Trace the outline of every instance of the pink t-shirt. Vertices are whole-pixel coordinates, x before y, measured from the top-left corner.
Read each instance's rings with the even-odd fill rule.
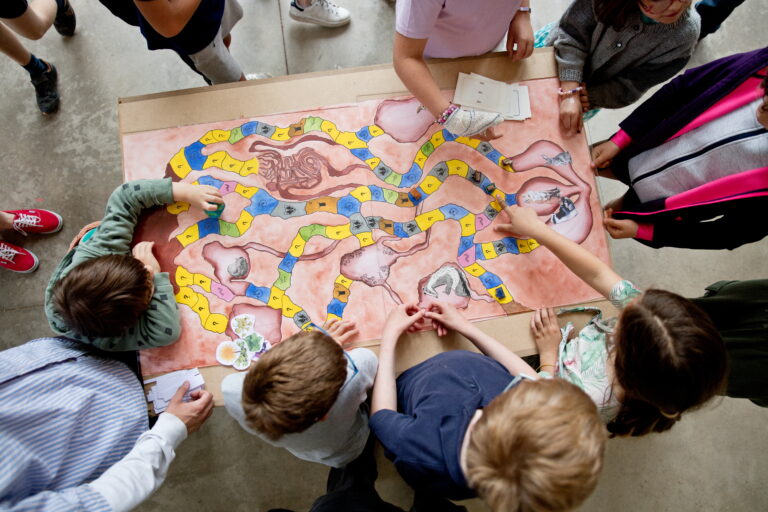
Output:
[[[424,57],[441,58],[451,58],[484,54],[494,49],[508,31],[509,25],[519,8],[521,0],[398,0],[396,4],[396,31],[402,35],[414,39],[428,39],[424,53]]]

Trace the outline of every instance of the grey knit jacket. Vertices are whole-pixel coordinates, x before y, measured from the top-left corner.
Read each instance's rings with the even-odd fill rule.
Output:
[[[574,0],[550,34],[546,46],[554,46],[561,81],[586,82],[591,107],[618,108],[634,103],[649,88],[670,78],[683,68],[691,56],[697,42],[700,29],[700,17],[694,9],[689,9],[673,24],[643,24],[639,9],[629,17],[627,24],[619,32],[597,21],[592,0]]]

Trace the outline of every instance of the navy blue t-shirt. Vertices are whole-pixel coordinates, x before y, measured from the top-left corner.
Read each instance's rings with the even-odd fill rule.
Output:
[[[397,380],[398,412],[387,410],[378,411],[370,419],[370,428],[385,448],[386,455],[395,465],[399,473],[412,487],[451,499],[458,500],[473,498],[477,495],[468,485],[461,469],[459,460],[461,445],[467,428],[477,409],[484,407],[504,390],[514,377],[500,363],[486,356],[472,352],[456,350],[439,354],[403,373]]]
[[[133,0],[98,0],[115,15],[127,23],[135,26],[139,26],[150,50],[163,49],[171,49],[181,54],[186,55],[197,53],[211,43],[216,35],[221,24],[225,4],[225,0],[202,0],[195,12],[180,33],[173,37],[166,38],[156,32],[146,19],[142,17]],[[142,1],[153,1],[151,0],[138,0]]]
[[[9,19],[13,19],[19,17],[26,12],[28,5],[27,0],[0,0],[0,18]]]

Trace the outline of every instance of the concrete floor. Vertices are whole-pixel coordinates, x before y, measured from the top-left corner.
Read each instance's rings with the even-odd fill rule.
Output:
[[[0,271],[0,349],[50,334],[42,312],[43,291],[49,275],[80,226],[101,216],[107,196],[122,180],[116,113],[116,98],[204,85],[170,51],[148,52],[138,31],[123,23],[94,1],[73,0],[79,20],[77,36],[65,41],[52,30],[43,40],[27,44],[34,53],[58,65],[62,102],[59,114],[44,118],[37,110],[26,73],[8,59],[0,59],[4,93],[0,101],[3,123],[0,152],[6,158],[1,168],[0,209],[39,207],[61,212],[66,223],[61,234],[24,239],[16,234],[3,234],[4,238],[33,250],[41,260],[40,270],[29,276]],[[768,509],[768,437],[767,433],[768,411],[741,400],[723,399],[687,416],[670,432],[638,439],[617,439],[609,442],[604,472],[598,488],[581,511],[756,510]],[[263,511],[275,506],[304,510],[324,491],[326,468],[302,462],[243,433],[223,410],[217,410],[204,428],[184,443],[164,485],[140,510],[238,510]],[[384,0],[338,0],[353,12],[353,22],[347,28],[327,29],[295,23],[287,15],[288,0],[241,0],[246,15],[234,30],[232,50],[247,72],[265,71],[277,75],[390,62],[394,4]],[[651,250],[631,240],[611,242],[616,270],[642,287],[657,285],[690,296],[699,295],[707,284],[722,279],[744,279],[768,276],[768,239],[731,251]],[[749,0],[733,14],[720,31],[704,40],[693,57],[692,67],[732,53],[768,45],[765,29],[768,4],[759,0]],[[412,495],[388,463],[380,463],[379,489],[384,497],[407,509]],[[612,134],[629,109],[601,112],[588,126],[592,140],[599,140]],[[534,4],[534,28],[559,18],[568,1],[552,0]],[[602,197],[609,199],[623,193],[621,184],[602,182]],[[485,509],[473,503],[472,510]]]

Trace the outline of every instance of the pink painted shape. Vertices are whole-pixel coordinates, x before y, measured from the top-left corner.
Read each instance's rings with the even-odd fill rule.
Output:
[[[384,100],[378,108],[374,120],[375,124],[381,128],[394,139],[399,142],[413,142],[422,137],[435,122],[434,116],[426,109],[419,110],[420,101],[415,98],[404,100]]]
[[[225,286],[219,283],[212,281],[211,284],[211,291],[214,295],[223,300],[230,302],[235,296],[231,290]]]
[[[474,246],[469,249],[460,255],[457,259],[458,262],[461,267],[465,267],[473,264],[476,260],[475,248]]]
[[[234,181],[228,181],[223,183],[219,191],[223,194],[228,194],[234,192],[236,188],[237,183]]]
[[[493,222],[483,213],[475,216],[476,231],[481,231]]]

